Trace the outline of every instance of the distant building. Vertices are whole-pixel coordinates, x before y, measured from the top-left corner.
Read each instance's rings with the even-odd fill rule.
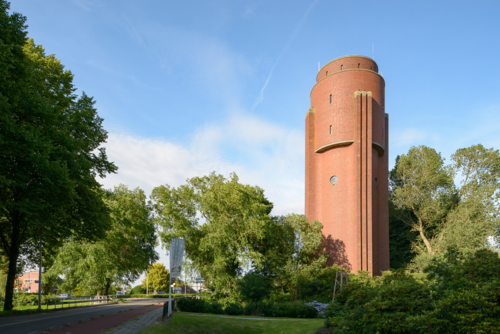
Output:
[[[38,280],[39,278],[39,271],[31,271],[29,272],[23,273],[22,276],[17,278],[14,285],[15,287],[15,291],[18,292],[29,293],[33,293],[38,292],[39,286]]]
[[[37,293],[40,286],[38,282],[39,278],[39,271],[28,271],[30,272],[23,273],[22,276],[15,279],[14,289],[16,292],[27,293]],[[51,293],[56,293],[58,287],[53,287]],[[41,274],[44,275],[44,273]]]

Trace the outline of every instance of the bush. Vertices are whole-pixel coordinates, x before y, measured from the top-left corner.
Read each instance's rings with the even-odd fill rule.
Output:
[[[146,290],[140,285],[133,287],[131,291],[130,290],[130,294],[146,294]]]
[[[242,305],[236,303],[232,303],[225,307],[225,313],[229,315],[235,315],[235,316],[244,314],[244,309]]]
[[[182,298],[177,301],[177,307],[184,312],[206,313],[236,315],[258,315],[268,317],[308,318],[314,318],[318,317],[318,312],[314,307],[296,303],[276,304],[273,302],[249,302],[243,307],[238,304],[230,304],[223,308],[221,304],[216,302],[210,302],[200,299]]]
[[[208,304],[206,301],[200,299],[192,298],[181,298],[177,301],[176,305],[180,310],[184,312],[205,313],[205,305]]]
[[[257,314],[262,316],[271,317],[303,318],[316,318],[320,315],[314,307],[302,304],[294,303],[288,303],[276,304],[272,302],[266,303],[257,303]]]
[[[132,294],[128,295],[117,295],[117,298],[121,299],[126,298],[168,298],[168,294],[148,294],[150,295],[142,294]],[[175,298],[183,297],[186,295],[182,294],[172,294],[172,297]],[[197,294],[188,294],[185,296],[194,296]]]
[[[255,272],[248,272],[242,279],[237,281],[237,289],[241,296],[244,301],[258,302],[270,295],[270,287],[269,280],[265,277]]]
[[[27,306],[34,306],[38,305],[38,294],[36,293],[16,293],[14,294],[13,305],[14,307]],[[55,295],[42,295],[42,305],[46,304],[47,300],[47,298],[57,298],[57,296]],[[60,299],[58,299],[58,302],[60,302]]]
[[[462,253],[455,248],[450,248],[444,256],[434,258],[426,269],[429,278],[423,280],[421,275],[402,272],[385,273],[382,277],[371,278],[360,276],[353,278],[338,298],[325,311],[325,326],[339,333],[485,333],[500,332],[500,262],[498,253],[483,249],[471,254]]]

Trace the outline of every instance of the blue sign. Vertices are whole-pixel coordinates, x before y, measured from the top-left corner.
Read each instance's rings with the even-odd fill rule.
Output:
[[[38,284],[39,284],[39,280],[35,280],[35,283]]]

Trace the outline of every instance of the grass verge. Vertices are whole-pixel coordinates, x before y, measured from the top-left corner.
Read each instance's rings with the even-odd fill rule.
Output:
[[[161,323],[156,323],[140,333],[149,334],[173,334],[184,333],[195,334],[199,333],[236,334],[249,334],[257,333],[276,334],[280,333],[301,334],[314,333],[323,326],[324,319],[299,319],[265,318],[269,320],[258,320],[263,318],[257,317],[243,316],[233,317],[205,314],[204,315],[189,313],[175,312],[169,322],[167,327]]]
[[[51,305],[48,308],[48,310],[46,305],[42,305],[42,307],[41,311],[38,311],[38,307],[37,305],[33,306],[22,306],[14,307],[14,309],[9,311],[0,311],[0,317],[3,316],[15,315],[20,314],[24,314],[50,311],[64,309],[68,309],[76,307],[85,306],[89,306],[89,305],[88,301],[87,303],[77,303],[75,304],[71,303],[71,307],[61,307],[61,304],[55,305],[57,306]],[[130,302],[128,301],[119,301],[122,302]],[[3,305],[2,308],[3,310]]]

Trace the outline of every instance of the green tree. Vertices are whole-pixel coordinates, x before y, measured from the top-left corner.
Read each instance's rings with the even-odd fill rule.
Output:
[[[271,293],[271,288],[269,283],[269,279],[262,275],[258,273],[252,271],[247,273],[243,278],[237,281],[237,288],[244,301],[258,302],[267,297]]]
[[[389,173],[389,238],[390,260],[390,265],[392,269],[397,269],[406,268],[412,261],[415,257],[416,253],[412,246],[418,237],[418,233],[412,230],[411,226],[407,224],[400,218],[402,217],[413,216],[410,210],[398,207],[394,204],[393,193],[394,189],[402,185],[401,180],[397,178],[396,169],[400,156],[397,156],[395,166]]]
[[[79,99],[74,93],[73,76],[54,55],[47,56],[43,48],[26,37],[26,18],[18,13],[8,14],[9,4],[1,0],[0,7],[0,88],[0,250],[9,258],[4,310],[12,310],[13,286],[22,247],[29,242],[53,248],[66,238],[90,240],[102,237],[109,225],[108,211],[102,199],[102,190],[95,178],[117,170],[116,166],[107,159],[104,148],[99,146],[107,139],[107,133],[102,126],[102,119],[97,115],[93,99],[83,93]]]
[[[413,242],[414,251],[418,254],[414,261],[414,269],[420,270],[434,255],[443,253],[447,246],[455,245],[463,249],[473,250],[483,247],[487,242],[488,236],[496,234],[499,224],[498,212],[500,181],[500,155],[497,150],[486,149],[481,144],[458,150],[452,155],[452,163],[446,166],[441,155],[434,150],[424,146],[412,147],[407,155],[402,155],[396,165],[396,177],[401,181],[392,192],[393,203],[400,209],[398,218],[419,234]],[[455,177],[459,180],[457,187],[454,182]]]
[[[153,289],[154,292],[162,291],[165,292],[169,290],[169,285],[170,275],[168,269],[166,269],[163,263],[153,263],[148,269],[147,276],[149,277],[143,279],[141,287],[149,290]]]
[[[265,229],[265,237],[261,242],[259,248],[263,258],[259,264],[253,264],[253,271],[266,278],[270,283],[275,293],[292,292],[296,299],[304,282],[312,282],[322,275],[323,270],[327,260],[327,255],[324,249],[322,230],[323,226],[320,222],[316,221],[309,223],[305,215],[295,214],[288,214],[288,215],[272,217],[272,223]]]
[[[161,240],[167,248],[171,239],[177,237],[184,238],[186,255],[203,277],[207,286],[213,291],[215,296],[221,296],[226,292],[230,292],[234,289],[236,279],[241,274],[243,265],[248,264],[252,261],[259,267],[262,263],[263,257],[260,251],[260,246],[266,234],[266,229],[272,224],[269,214],[273,206],[266,198],[262,189],[239,183],[236,174],[231,174],[229,180],[212,172],[209,176],[189,178],[187,184],[174,188],[167,185],[158,187],[154,189],[151,196],[155,204],[156,221],[162,228],[159,233]]]
[[[120,185],[112,192],[108,191],[104,200],[109,209],[112,223],[104,238],[97,242],[84,242],[76,240],[70,240],[61,247],[53,265],[46,275],[47,277],[61,275],[65,276],[65,287],[71,290],[78,287],[88,292],[96,291],[100,294],[108,294],[112,283],[119,284],[135,281],[148,266],[148,264],[156,260],[158,256],[154,248],[156,244],[155,227],[151,215],[151,208],[143,191],[138,188],[130,190],[124,185]]]

